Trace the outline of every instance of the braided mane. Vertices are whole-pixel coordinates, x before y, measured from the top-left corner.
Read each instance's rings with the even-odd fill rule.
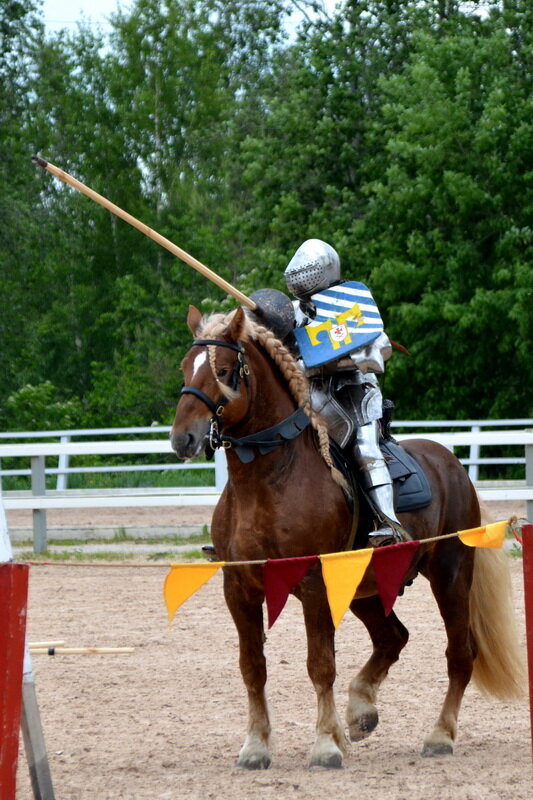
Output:
[[[274,334],[271,330],[258,324],[246,316],[242,340],[250,339],[258,342],[264,349],[277,366],[287,383],[288,388],[299,407],[309,416],[311,424],[317,433],[321,455],[331,471],[333,479],[341,485],[345,486],[345,481],[339,470],[334,466],[331,456],[327,428],[319,416],[311,409],[309,382],[290,351]],[[204,338],[221,336],[227,330],[235,310],[226,315],[222,314],[214,314],[203,320],[201,333]]]

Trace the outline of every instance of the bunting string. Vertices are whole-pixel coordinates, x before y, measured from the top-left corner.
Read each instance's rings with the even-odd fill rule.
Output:
[[[367,548],[359,550],[292,558],[190,563],[150,564],[124,564],[69,562],[24,562],[32,566],[120,567],[137,569],[141,567],[159,568],[163,566],[169,568],[164,584],[163,594],[170,622],[184,602],[195,593],[223,567],[250,566],[263,566],[265,595],[268,615],[268,625],[270,629],[283,609],[291,591],[305,576],[311,568],[320,563],[334,626],[338,626],[354,597],[368,567],[372,564],[377,591],[387,615],[391,612],[418,548],[435,542],[458,537],[466,546],[500,548],[508,530],[516,536],[516,517],[511,519],[421,540],[408,541],[379,548]]]
[[[164,585],[163,594],[170,622],[179,607],[222,567],[247,566],[263,566],[265,597],[267,608],[269,629],[273,625],[284,607],[291,590],[302,580],[310,569],[320,562],[334,627],[338,626],[353,599],[369,565],[372,564],[377,588],[386,615],[390,614],[419,546],[457,537],[467,546],[501,548],[509,525],[507,520],[486,525],[426,539],[409,541],[378,548],[369,548],[303,557],[203,563],[171,563]]]

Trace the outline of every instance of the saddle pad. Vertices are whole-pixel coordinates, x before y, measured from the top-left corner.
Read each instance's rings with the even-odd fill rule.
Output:
[[[432,499],[431,488],[425,474],[415,458],[396,442],[392,439],[380,440],[380,448],[387,464],[393,481],[394,495],[394,504],[396,512],[403,512],[410,511],[425,507],[431,503]]]

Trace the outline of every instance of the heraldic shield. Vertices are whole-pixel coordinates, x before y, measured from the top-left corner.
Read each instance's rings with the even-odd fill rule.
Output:
[[[366,346],[372,342],[383,332],[384,326],[377,306],[370,291],[363,283],[349,281],[331,287],[310,297],[316,308],[316,317],[308,326],[297,328],[294,332],[305,367],[316,367],[341,358],[355,350]]]

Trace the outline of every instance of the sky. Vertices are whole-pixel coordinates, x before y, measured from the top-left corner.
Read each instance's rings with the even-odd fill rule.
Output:
[[[47,30],[51,32],[63,27],[75,29],[77,23],[83,14],[85,18],[101,25],[105,28],[109,16],[120,6],[125,9],[129,8],[131,4],[130,0],[43,0],[43,17]],[[333,8],[337,0],[325,0],[326,7]]]
[[[82,14],[87,18],[105,27],[107,17],[117,9],[119,1],[123,8],[128,8],[130,2],[122,0],[43,0],[43,17],[47,30],[52,31],[57,30],[63,27],[74,29]]]

